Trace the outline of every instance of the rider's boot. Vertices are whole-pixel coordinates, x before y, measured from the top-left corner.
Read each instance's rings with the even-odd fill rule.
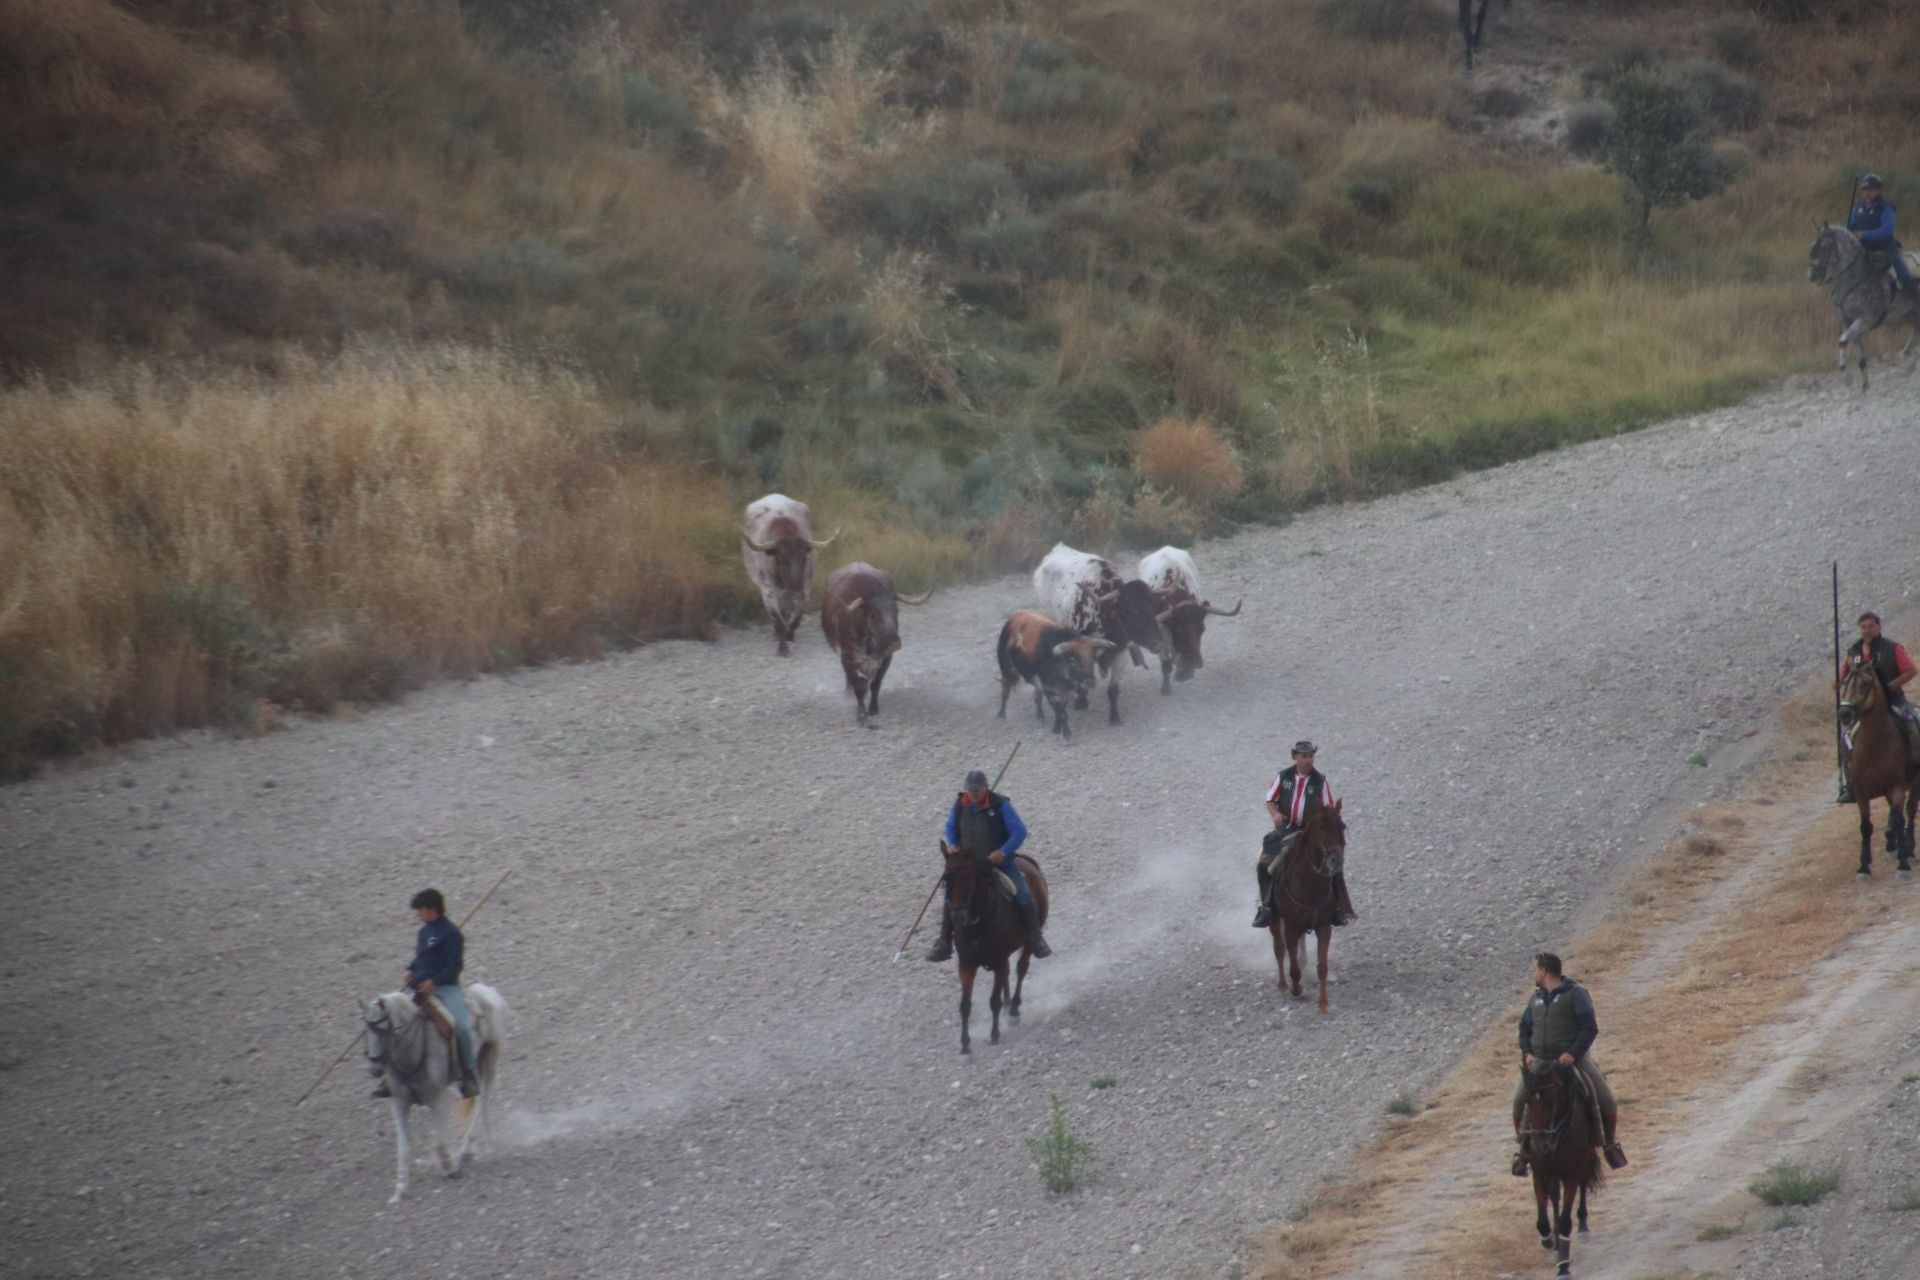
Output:
[[[370,1097],[374,1099],[390,1099],[393,1095],[390,1087],[384,1079],[371,1091]]]
[[[470,1099],[476,1097],[479,1091],[479,1086],[475,1069],[462,1062],[460,1066],[460,1076],[458,1084],[459,1094],[463,1099]]]
[[[1359,915],[1352,902],[1343,873],[1334,876],[1335,896],[1335,907],[1332,923],[1338,927],[1358,919]]]
[[[1511,1168],[1512,1176],[1523,1178],[1529,1176],[1530,1172],[1529,1156],[1524,1148],[1516,1152]]]
[[[1271,927],[1272,923],[1271,908],[1263,896],[1257,903],[1256,914],[1252,923],[1252,927],[1262,929]]]
[[[1628,1160],[1616,1135],[1617,1116],[1603,1118],[1605,1142],[1603,1153],[1609,1168],[1616,1171],[1628,1166]]]
[[[939,932],[936,942],[924,958],[930,962],[945,962],[953,957],[953,923],[952,912],[943,906]]]
[[[1029,901],[1019,904],[1028,937],[1028,947],[1034,958],[1048,958],[1052,953],[1042,934],[1037,902]]]

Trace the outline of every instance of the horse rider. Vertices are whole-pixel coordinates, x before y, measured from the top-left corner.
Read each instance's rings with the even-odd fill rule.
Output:
[[[1920,291],[1911,275],[1900,243],[1896,237],[1896,208],[1882,198],[1882,178],[1874,173],[1867,173],[1859,182],[1861,198],[1850,211],[1846,226],[1870,254],[1888,260],[1882,265],[1891,265],[1901,290],[1915,305],[1920,305]]]
[[[459,928],[445,916],[445,901],[439,890],[428,888],[416,893],[409,903],[421,922],[417,935],[415,956],[404,976],[403,989],[413,990],[415,1004],[424,1007],[428,998],[436,995],[454,1023],[460,1066],[460,1094],[464,1099],[476,1096],[477,1087],[471,1015],[459,985],[463,961],[463,936]],[[384,1080],[372,1095],[379,1099],[393,1096]]]
[[[968,773],[946,821],[944,833],[947,844],[995,867],[1012,882],[1028,938],[1028,944],[1034,958],[1046,958],[1052,953],[1042,934],[1038,908],[1015,854],[1027,838],[1028,829],[1006,796],[990,791],[987,775],[977,767]],[[943,903],[939,937],[925,959],[943,963],[953,955],[954,911]]]
[[[1271,927],[1270,889],[1272,877],[1297,845],[1308,819],[1335,800],[1326,777],[1313,767],[1318,747],[1308,739],[1293,744],[1291,766],[1279,772],[1267,794],[1265,805],[1275,829],[1263,843],[1263,851],[1256,864],[1258,900],[1254,928]],[[1335,877],[1334,925],[1343,925],[1358,918],[1342,873]]]
[[[1563,975],[1561,957],[1547,951],[1535,955],[1535,992],[1520,1019],[1518,1040],[1524,1066],[1529,1071],[1538,1063],[1549,1061],[1576,1068],[1591,1088],[1602,1116],[1605,1159],[1612,1170],[1626,1167],[1628,1160],[1617,1138],[1618,1105],[1607,1081],[1591,1057],[1591,1048],[1599,1033],[1592,999],[1586,989]],[[1513,1121],[1517,1139],[1520,1135],[1527,1094],[1527,1083],[1524,1073],[1513,1098]],[[1511,1168],[1515,1177],[1527,1177],[1530,1168],[1523,1138]]]
[[[1920,731],[1920,714],[1905,695],[1904,688],[1915,676],[1916,666],[1903,646],[1882,635],[1882,623],[1878,613],[1866,611],[1857,620],[1861,638],[1849,647],[1835,683],[1835,691],[1857,665],[1864,661],[1873,667],[1886,690],[1888,705],[1903,736],[1910,742],[1912,734]],[[1852,797],[1843,793],[1842,802],[1848,802]]]

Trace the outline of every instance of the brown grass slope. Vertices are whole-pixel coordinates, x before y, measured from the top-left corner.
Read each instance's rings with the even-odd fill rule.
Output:
[[[443,673],[588,653],[650,634],[694,634],[749,607],[722,529],[739,502],[775,487],[804,496],[910,582],[1015,562],[1063,535],[1106,547],[1171,539],[1443,475],[1724,399],[1817,352],[1829,322],[1799,268],[1809,221],[1838,211],[1848,175],[1871,163],[1919,192],[1920,151],[1910,137],[1920,37],[1882,0],[1825,6],[1811,22],[1761,25],[1728,45],[1745,71],[1687,71],[1729,98],[1751,173],[1711,205],[1660,214],[1651,246],[1631,245],[1616,184],[1551,143],[1512,139],[1460,76],[1444,24],[1419,3],[881,0],[798,3],[560,0],[0,0],[0,418],[13,444],[0,497],[10,594],[0,600],[0,763],[186,724],[256,719],[260,701],[320,708]],[[1573,99],[1595,50],[1630,34],[1670,62],[1700,61],[1729,5],[1699,2],[1587,10],[1524,3],[1492,28]],[[408,530],[405,555],[366,554],[378,531]]]

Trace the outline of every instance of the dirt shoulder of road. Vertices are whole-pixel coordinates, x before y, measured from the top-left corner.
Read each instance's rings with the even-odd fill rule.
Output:
[[[1576,1244],[1574,1274],[1642,1279],[1717,1276],[1896,1275],[1920,1241],[1920,1220],[1889,1135],[1912,1132],[1920,1112],[1920,988],[1920,883],[1900,883],[1877,849],[1873,881],[1856,883],[1857,816],[1833,801],[1831,694],[1818,683],[1790,701],[1742,799],[1696,809],[1678,836],[1623,883],[1603,918],[1563,948],[1570,972],[1593,990],[1603,1029],[1596,1053],[1623,1105],[1622,1137],[1634,1161],[1595,1201],[1593,1241]],[[1508,1099],[1515,1072],[1512,1017],[1493,1022],[1443,1081],[1305,1205],[1305,1217],[1260,1241],[1254,1274],[1266,1280],[1371,1276],[1488,1277],[1531,1274],[1542,1266],[1529,1184],[1509,1177]],[[1811,1210],[1768,1209],[1747,1188],[1770,1165],[1782,1160],[1841,1171],[1841,1189]],[[1525,995],[1516,981],[1514,1017]]]

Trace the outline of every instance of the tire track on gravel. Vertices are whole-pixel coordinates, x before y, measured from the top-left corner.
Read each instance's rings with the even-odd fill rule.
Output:
[[[785,664],[758,631],[427,691],[403,706],[240,743],[196,735],[0,792],[0,1024],[13,1028],[0,1077],[0,1212],[25,1272],[288,1277],[457,1269],[463,1276],[1209,1276],[1237,1266],[1247,1232],[1281,1216],[1376,1129],[1385,1101],[1438,1075],[1510,991],[1520,967],[1642,843],[1641,824],[1736,781],[1684,761],[1737,741],[1827,657],[1820,575],[1837,554],[1853,604],[1888,603],[1914,590],[1907,450],[1919,400],[1911,379],[1891,378],[1867,401],[1806,381],[1734,408],[1198,548],[1210,592],[1249,599],[1244,617],[1209,628],[1207,670],[1168,700],[1130,677],[1119,729],[1086,716],[1066,749],[1020,717],[995,722],[994,628],[1031,590],[1019,577],[948,590],[911,615],[877,733],[858,731],[816,628]],[[424,1175],[407,1205],[385,1210],[391,1139],[345,1069],[300,1113],[285,1106],[352,1030],[352,999],[392,982],[410,947],[406,895],[432,881],[459,907],[508,865],[516,873],[472,931],[473,977],[496,983],[519,1014],[502,1082],[511,1142],[452,1184]],[[965,767],[996,762],[1021,734],[1030,740],[1008,781],[1056,889],[1055,959],[1035,966],[1025,1024],[960,1067],[951,971],[888,958],[934,875],[932,837]],[[1288,741],[1314,735],[1351,812],[1353,879],[1365,920],[1338,938],[1333,1017],[1275,996],[1266,938],[1245,927],[1261,792]],[[1078,1196],[1045,1198],[1019,1143],[1043,1124],[1051,1091],[1102,1153],[1097,1177]]]

